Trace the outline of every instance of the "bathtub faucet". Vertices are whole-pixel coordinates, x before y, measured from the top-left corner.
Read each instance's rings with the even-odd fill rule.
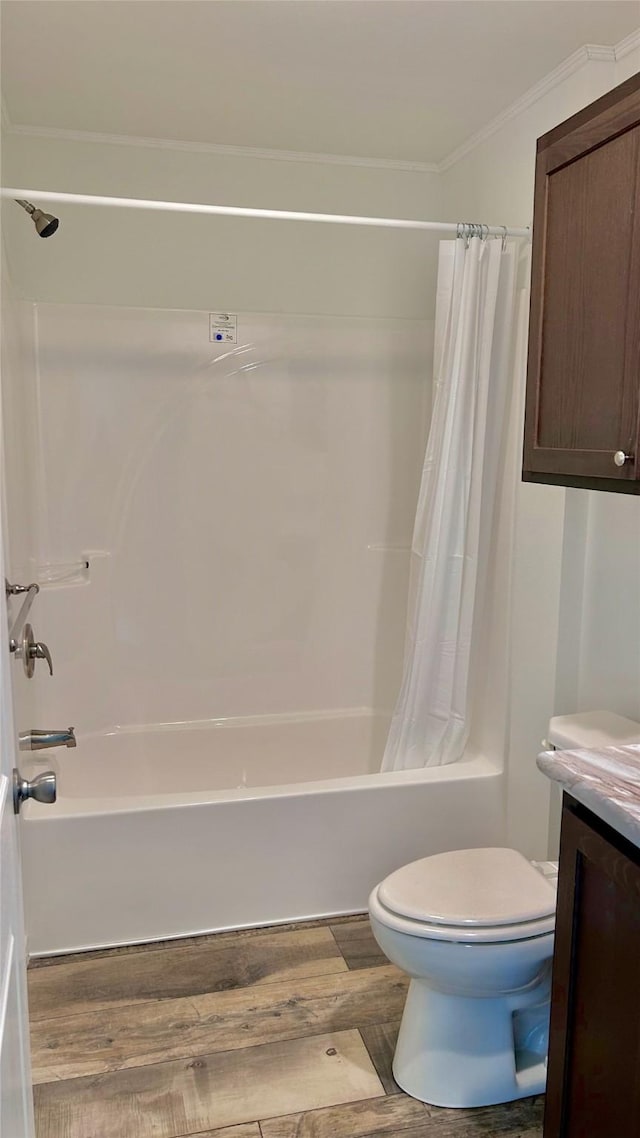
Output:
[[[76,747],[75,728],[71,727],[65,730],[41,730],[33,729],[19,735],[19,750],[24,751],[33,751],[58,747]]]

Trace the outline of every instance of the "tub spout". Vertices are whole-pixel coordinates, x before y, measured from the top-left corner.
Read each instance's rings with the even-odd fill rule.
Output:
[[[33,729],[19,735],[19,750],[24,751],[33,751],[58,747],[76,747],[75,728],[71,727],[65,730],[41,730]]]

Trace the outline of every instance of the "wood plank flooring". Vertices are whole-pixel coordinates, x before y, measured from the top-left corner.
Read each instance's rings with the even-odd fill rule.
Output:
[[[381,955],[364,916],[274,929],[254,930],[35,961],[28,972],[36,1112],[37,1138],[356,1138],[542,1138],[542,1098],[471,1111],[445,1110],[427,1106],[403,1094],[392,1077],[391,1062],[408,980]]]

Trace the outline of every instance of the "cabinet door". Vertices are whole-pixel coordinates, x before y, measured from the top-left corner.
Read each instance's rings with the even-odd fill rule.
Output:
[[[608,828],[598,822],[599,831],[565,803],[563,810],[556,937],[553,976],[548,1081],[543,1138],[637,1138],[640,1133],[640,852],[612,833],[616,844],[607,837]]]
[[[636,76],[538,141],[534,214],[532,288],[523,479],[640,493],[640,76]]]

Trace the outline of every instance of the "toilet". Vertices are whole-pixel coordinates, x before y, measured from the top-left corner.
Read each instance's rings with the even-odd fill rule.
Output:
[[[369,900],[369,915],[374,936],[387,957],[411,977],[393,1064],[394,1077],[402,1089],[415,1098],[440,1107],[471,1107],[504,1102],[543,1091],[545,1084],[556,893],[553,872],[545,873],[512,848],[467,849],[434,855],[399,868],[374,889]]]
[[[529,862],[520,852],[509,848],[480,848],[438,853],[396,869],[373,889],[368,902],[372,932],[387,958],[411,977],[393,1063],[394,1077],[404,1092],[427,1103],[444,1107],[479,1107],[541,1093],[545,1087],[557,875],[557,862]],[[640,739],[640,725],[608,712],[590,712],[551,719],[548,746],[565,748],[615,745]]]

